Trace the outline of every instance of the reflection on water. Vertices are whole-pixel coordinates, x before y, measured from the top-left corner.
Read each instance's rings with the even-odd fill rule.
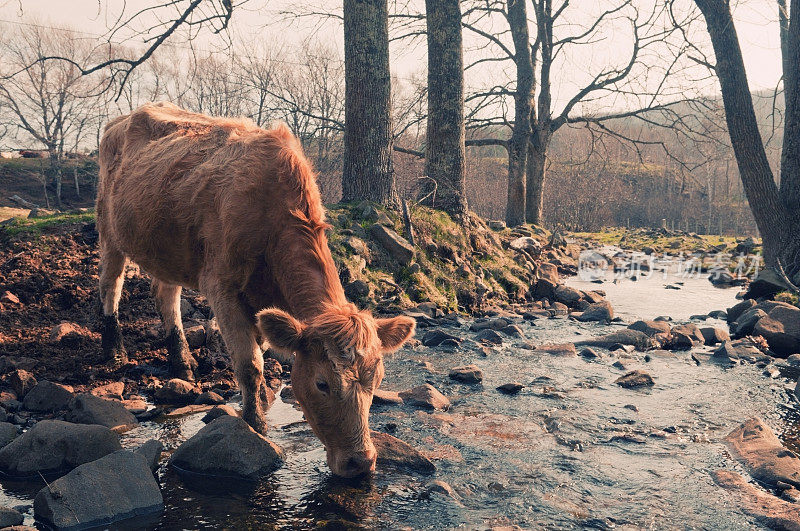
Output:
[[[386,389],[401,390],[430,381],[454,403],[450,411],[429,413],[396,406],[374,408],[370,422],[377,431],[393,424],[396,435],[429,454],[439,469],[432,478],[383,469],[367,480],[346,481],[334,478],[326,467],[324,450],[294,407],[279,400],[270,411],[270,437],[287,451],[285,466],[257,483],[225,483],[200,477],[182,477],[163,465],[158,473],[167,508],[157,522],[140,522],[146,528],[165,529],[349,528],[417,529],[476,528],[515,524],[525,528],[752,528],[758,524],[738,510],[708,474],[719,467],[738,469],[719,440],[749,416],[760,415],[781,434],[791,434],[798,417],[789,379],[766,379],[755,365],[742,365],[728,369],[704,363],[698,366],[686,352],[655,355],[648,363],[640,353],[621,359],[600,348],[605,357],[595,361],[551,356],[526,349],[522,340],[508,339],[504,345],[485,352],[468,346],[456,351],[421,347],[404,349],[387,360]],[[704,279],[694,284],[686,281],[682,290],[663,290],[663,285],[631,282],[602,285],[617,310],[626,320],[669,313],[678,319],[732,305],[736,290],[716,290]],[[536,344],[569,341],[618,329],[618,327],[553,319],[520,324],[528,339]],[[200,414],[158,423],[148,422],[125,436],[124,445],[133,445],[155,435],[171,449],[201,428]],[[654,377],[656,386],[644,391],[621,389],[612,382],[625,371],[611,365],[620,359],[629,370],[644,369]],[[475,362],[485,374],[482,386],[456,384],[447,377],[448,368]],[[3,504],[29,503],[37,487],[3,482]],[[430,479],[444,480],[454,488],[455,498],[427,491]],[[494,387],[514,380],[527,385],[516,397],[499,394]],[[468,338],[474,335],[466,326],[449,332]],[[429,373],[418,362],[429,361],[438,372]],[[596,285],[572,279],[571,284],[585,289]]]

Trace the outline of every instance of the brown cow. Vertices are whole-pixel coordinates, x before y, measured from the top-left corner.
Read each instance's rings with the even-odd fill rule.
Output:
[[[102,344],[108,360],[126,360],[117,316],[126,260],[133,260],[153,277],[153,290],[168,336],[168,352],[172,369],[183,378],[191,378],[196,365],[184,338],[179,307],[182,285],[199,291],[206,297],[218,321],[242,394],[244,419],[258,432],[265,433],[263,359],[259,344],[262,337],[276,350],[295,354],[292,381],[294,392],[313,430],[326,446],[329,466],[338,475],[353,476],[374,469],[376,455],[368,427],[369,406],[384,374],[382,354],[398,349],[414,332],[413,318],[376,319],[347,302],[327,244],[324,212],[315,176],[297,141],[284,125],[267,132],[247,120],[215,118],[187,112],[169,103],[149,104],[108,124],[100,148],[100,179],[97,202],[97,224],[100,235],[100,288],[104,317]]]

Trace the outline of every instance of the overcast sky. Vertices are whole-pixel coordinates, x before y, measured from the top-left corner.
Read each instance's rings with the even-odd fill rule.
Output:
[[[0,21],[19,23],[36,19],[42,25],[66,25],[93,35],[102,35],[112,26],[123,9],[130,15],[142,7],[152,5],[155,0],[0,0]],[[773,89],[780,79],[780,59],[776,1],[772,0],[739,0],[734,13],[752,89]],[[251,0],[236,11],[231,25],[236,39],[248,41],[262,39],[272,43],[288,42],[296,44],[309,36],[310,24],[281,22],[277,13],[287,6],[297,5],[289,0]],[[565,98],[586,80],[592,65],[612,64],[625,59],[625,52],[630,46],[624,28],[616,28],[595,44],[565,55],[559,69],[554,86],[554,95],[557,102]],[[424,45],[393,44],[392,68],[395,74],[406,78],[424,70],[425,62]],[[479,84],[487,85],[498,83],[509,74],[498,67],[488,66],[484,69],[469,72],[467,86]],[[314,38],[324,40],[341,50],[342,36],[341,27],[331,22],[317,32]],[[596,0],[574,0],[571,4],[573,21],[598,4]],[[336,11],[341,9],[341,2],[318,0],[321,7],[327,10]],[[476,38],[466,32],[464,41],[468,48],[478,44]],[[214,49],[215,44],[213,38],[203,37],[202,46]],[[653,0],[641,0],[642,5],[649,4]],[[585,7],[585,12],[580,11],[575,6]],[[707,36],[701,31],[695,35]]]

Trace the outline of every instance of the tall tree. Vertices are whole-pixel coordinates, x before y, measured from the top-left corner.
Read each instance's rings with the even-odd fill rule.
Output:
[[[467,210],[465,186],[464,76],[463,71],[463,51],[459,0],[426,0],[428,59],[428,106],[425,171],[430,180],[423,183],[421,193],[429,204],[447,212],[456,219],[464,221]]]
[[[534,91],[534,79],[533,50],[530,44],[526,0],[508,0],[507,17],[514,45],[514,61],[516,69],[516,87],[513,93],[514,101],[514,123],[511,137],[508,146],[508,177],[506,222],[510,227],[524,224],[526,220],[526,170],[528,155],[528,147],[531,137],[531,116]]]
[[[694,0],[704,17],[716,58],[715,71],[720,83],[728,130],[745,192],[763,241],[765,265],[778,266],[779,262],[796,281],[800,278],[800,197],[800,101],[798,93],[800,82],[800,0],[791,0],[790,10],[786,11],[786,3],[779,0],[784,75],[785,115],[785,134],[781,157],[780,188],[776,183],[758,126],[739,41],[728,0]]]
[[[633,0],[605,0],[589,5],[571,3],[567,0],[531,0],[536,32],[529,32],[529,16],[524,2],[509,0],[483,0],[464,12],[470,15],[463,23],[466,29],[488,40],[495,55],[482,57],[467,68],[489,61],[514,61],[517,78],[504,85],[468,95],[474,109],[468,113],[470,129],[503,126],[511,126],[511,140],[483,139],[482,145],[497,144],[509,148],[507,221],[511,226],[526,222],[539,223],[543,222],[543,201],[548,151],[554,134],[565,125],[585,126],[594,135],[614,135],[621,140],[632,144],[640,140],[614,131],[615,119],[634,118],[654,126],[669,123],[680,123],[674,111],[685,98],[668,79],[682,64],[686,50],[669,42],[676,30],[659,23],[666,17],[666,7],[656,2],[649,12],[639,8]],[[626,50],[608,58],[609,65],[588,64],[585,74],[587,81],[569,94],[561,93],[561,102],[553,100],[552,85],[575,83],[558,77],[563,70],[558,68],[557,58],[569,56],[595,57],[587,48],[613,34],[616,46],[625,41]],[[488,118],[480,115],[481,109],[505,109],[505,98],[514,98],[513,122],[504,116]],[[609,112],[593,112],[587,108],[605,100],[623,108]],[[500,15],[505,21],[508,29],[500,31],[492,24]],[[571,65],[569,71],[580,78],[581,72]],[[522,144],[527,152],[522,156],[519,151]],[[514,47],[506,42],[509,33]],[[477,145],[468,139],[467,145]]]
[[[383,204],[390,204],[396,201],[394,175],[392,171],[391,82],[389,62],[388,7],[387,0],[344,0],[345,82],[345,106],[344,157],[342,183],[343,201],[354,201],[366,199]]]

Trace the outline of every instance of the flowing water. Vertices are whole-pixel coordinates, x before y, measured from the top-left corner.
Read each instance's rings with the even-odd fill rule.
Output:
[[[719,440],[748,417],[759,415],[781,435],[793,433],[798,417],[791,381],[783,376],[773,380],[762,374],[763,369],[749,364],[725,368],[709,363],[696,364],[687,352],[656,355],[648,362],[640,352],[623,358],[599,348],[604,357],[590,362],[580,357],[557,357],[523,348],[526,340],[536,344],[568,342],[616,330],[620,327],[549,318],[531,323],[518,321],[528,339],[507,340],[503,345],[485,351],[468,339],[457,349],[414,347],[401,350],[386,361],[385,389],[403,390],[429,381],[452,400],[450,411],[430,413],[400,406],[374,406],[371,417],[372,429],[390,432],[428,454],[439,468],[433,476],[379,469],[372,478],[347,482],[333,477],[325,464],[324,450],[294,407],[278,400],[269,412],[270,438],[287,450],[284,467],[257,483],[222,484],[215,480],[182,477],[163,464],[158,472],[167,510],[150,521],[130,522],[130,528],[179,529],[307,528],[315,526],[398,529],[486,528],[513,524],[525,528],[675,528],[736,529],[758,527],[713,481],[709,473],[721,467],[743,472]],[[681,290],[665,290],[665,282],[624,281],[597,286],[577,277],[570,283],[582,289],[604,288],[617,312],[627,321],[669,314],[678,320],[733,305],[737,289],[718,290],[705,279],[684,279]],[[161,422],[147,422],[124,436],[123,444],[129,447],[156,436],[171,450],[202,427],[199,414]],[[654,388],[643,390],[621,389],[613,380],[631,369],[644,369],[656,379]],[[482,385],[461,385],[447,378],[450,367],[474,362],[485,373]],[[2,504],[28,503],[39,485],[3,485]],[[454,498],[426,490],[432,478],[448,482],[458,495]],[[494,388],[512,380],[526,385],[517,396],[502,395]],[[451,334],[473,338],[466,321],[458,328],[443,328]],[[419,365],[428,360],[437,371],[432,374]],[[625,370],[612,366],[622,360]]]

